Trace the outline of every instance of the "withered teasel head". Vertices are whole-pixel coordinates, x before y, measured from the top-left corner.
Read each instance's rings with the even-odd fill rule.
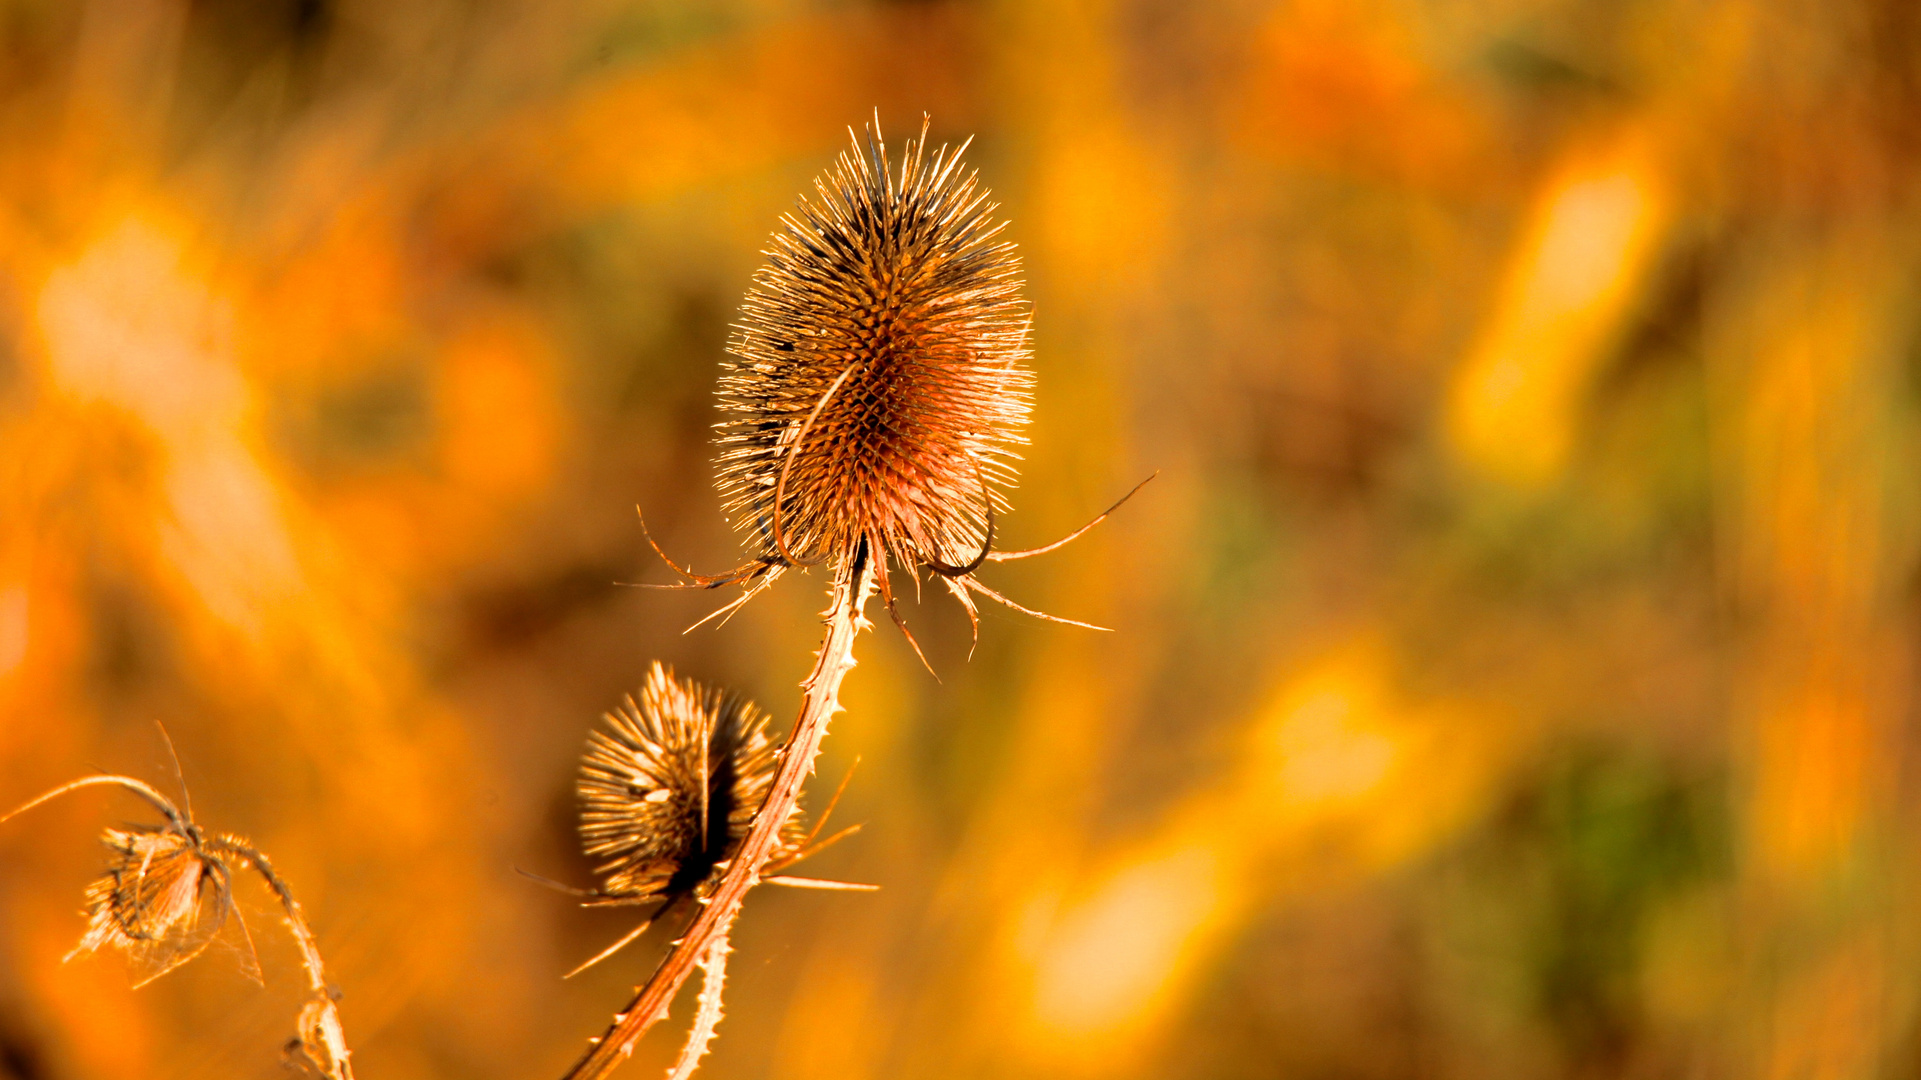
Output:
[[[650,669],[640,694],[604,716],[606,727],[591,733],[576,789],[581,803],[580,832],[585,853],[597,859],[602,896],[636,899],[669,899],[708,887],[718,867],[746,833],[772,782],[778,748],[768,733],[768,716],[749,701],[674,675],[657,661]],[[784,824],[774,863],[796,854],[804,846],[805,832],[798,814]]]
[[[66,794],[96,787],[120,788],[141,798],[166,819],[164,824],[105,829],[103,839],[111,854],[108,868],[85,889],[86,932],[66,960],[109,947],[126,955],[137,977],[136,986],[144,985],[203,954],[230,923],[238,927],[246,952],[241,958],[242,974],[261,982],[252,936],[232,897],[235,868],[255,870],[282,905],[285,924],[299,948],[312,994],[297,1014],[297,1035],[286,1044],[286,1060],[325,1080],[353,1080],[349,1051],[337,1007],[338,991],[328,984],[316,940],[288,884],[276,873],[266,855],[241,836],[209,833],[196,824],[171,737],[157,724],[181,787],[182,806],[139,778],[96,773],[56,786],[0,817],[0,825]]]
[[[85,889],[88,928],[68,959],[110,946],[128,955],[137,976],[136,985],[142,985],[187,962],[206,949],[232,912],[231,873],[223,859],[206,849],[194,827],[170,822],[168,826],[104,830],[103,841],[113,855],[108,868]]]
[[[184,809],[147,783],[127,776],[95,774],[62,784],[0,816],[0,824],[69,793],[95,787],[121,788],[138,796],[163,815],[165,824],[106,828],[101,838],[111,855],[107,868],[84,890],[86,929],[80,941],[64,958],[69,961],[109,947],[127,957],[138,988],[197,957],[208,948],[233,917],[245,937],[248,953],[241,963],[243,972],[258,981],[257,959],[252,956],[251,938],[233,902],[233,861],[246,845],[230,835],[210,836],[192,821],[190,801]]]
[[[1003,491],[1015,484],[1012,449],[1029,412],[1032,375],[1025,367],[1029,309],[1021,298],[1020,261],[974,171],[961,165],[963,147],[926,152],[926,132],[908,141],[898,170],[890,164],[876,124],[815,183],[816,195],[785,215],[742,306],[720,382],[719,485],[729,513],[760,559],[777,567],[849,559],[864,539],[872,556],[904,566],[974,567],[992,540],[992,515],[1006,509]]]
[[[768,733],[768,715],[746,699],[676,676],[657,661],[650,668],[640,694],[604,716],[606,728],[591,732],[576,786],[581,805],[580,832],[585,853],[596,860],[597,890],[565,890],[586,897],[586,907],[660,902],[660,907],[634,930],[569,973],[574,975],[623,949],[680,899],[708,896],[750,828],[773,783],[779,749]],[[867,887],[776,874],[857,830],[858,825],[816,840],[839,798],[838,791],[810,831],[797,808],[781,825],[776,848],[763,867],[764,882],[805,887],[863,889]]]

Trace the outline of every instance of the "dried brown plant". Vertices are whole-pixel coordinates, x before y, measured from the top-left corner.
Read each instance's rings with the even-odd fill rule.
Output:
[[[104,830],[103,842],[112,854],[107,869],[86,888],[84,908],[88,917],[87,929],[67,960],[110,947],[125,954],[136,973],[136,986],[145,985],[205,952],[233,912],[231,875],[223,861],[186,833],[170,825],[159,827],[140,826]]]
[[[995,513],[1006,509],[1004,490],[1014,485],[1013,452],[1029,413],[1032,375],[1024,366],[1029,322],[1014,245],[998,238],[1005,228],[972,170],[961,168],[962,147],[925,156],[926,128],[910,142],[897,175],[891,168],[875,127],[815,183],[817,197],[785,217],[743,303],[721,380],[718,484],[733,522],[769,569],[847,559],[864,540],[882,574],[890,561],[906,567],[933,564],[957,575],[972,572],[992,540]]]
[[[234,867],[254,869],[282,905],[284,921],[296,941],[308,976],[310,995],[296,1018],[296,1034],[285,1047],[289,1060],[325,1080],[354,1080],[349,1051],[337,1007],[337,993],[327,982],[319,947],[292,892],[264,854],[241,836],[208,833],[192,820],[190,801],[184,809],[151,786],[131,777],[104,774],[84,777],[48,791],[1,817],[0,824],[62,795],[90,787],[109,786],[131,791],[161,813],[164,823],[105,830],[103,839],[112,855],[108,868],[85,891],[88,927],[68,960],[109,946],[127,955],[138,985],[144,985],[205,953],[232,916],[250,948],[247,974],[257,979],[257,965],[251,959],[251,937],[233,902]]]

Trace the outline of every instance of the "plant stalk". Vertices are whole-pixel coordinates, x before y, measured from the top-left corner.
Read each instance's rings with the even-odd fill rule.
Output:
[[[803,702],[792,732],[781,752],[780,762],[767,798],[712,894],[704,900],[696,917],[631,1003],[565,1076],[565,1080],[600,1080],[627,1058],[642,1035],[665,1016],[680,987],[717,942],[725,940],[749,890],[758,883],[761,870],[777,843],[781,826],[796,809],[805,781],[810,776],[831,716],[841,709],[837,696],[844,677],[856,665],[852,647],[859,632],[871,626],[861,612],[877,586],[871,557],[863,543],[853,558],[837,568],[824,618],[826,633],[814,667],[802,684]]]
[[[223,835],[208,842],[209,850],[234,856],[256,871],[281,903],[287,924],[299,948],[313,996],[303,1008],[297,1021],[300,1049],[329,1080],[354,1080],[350,1062],[351,1052],[347,1047],[333,992],[326,980],[324,966],[317,942],[289,886],[278,875],[265,855],[245,840],[231,835]]]

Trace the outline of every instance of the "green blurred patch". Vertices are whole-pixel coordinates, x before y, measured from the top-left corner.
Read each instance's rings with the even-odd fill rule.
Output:
[[[1656,1045],[1658,1023],[1645,1006],[1652,934],[1670,910],[1691,906],[1703,888],[1728,879],[1733,866],[1725,774],[1705,771],[1636,748],[1590,743],[1569,746],[1550,756],[1489,825],[1438,867],[1446,886],[1434,911],[1443,960],[1435,998],[1467,1028],[1531,1029],[1571,1075],[1615,1074]]]
[[[427,361],[409,353],[396,353],[339,375],[316,387],[304,387],[282,397],[275,428],[292,456],[310,471],[322,475],[419,463],[427,452],[434,428]]]

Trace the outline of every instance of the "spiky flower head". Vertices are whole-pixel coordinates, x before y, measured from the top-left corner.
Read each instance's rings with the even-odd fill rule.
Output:
[[[580,832],[586,854],[602,860],[596,869],[605,896],[666,899],[705,889],[748,831],[772,784],[779,749],[768,733],[768,715],[747,700],[676,676],[658,661],[651,666],[638,699],[629,696],[622,707],[604,715],[606,728],[591,733],[576,789],[581,802]],[[803,847],[804,826],[797,812],[786,821],[770,868],[791,863]]]
[[[993,513],[1006,511],[1004,493],[1015,481],[1012,452],[1028,415],[1032,377],[1026,368],[1028,319],[1015,246],[999,237],[1006,224],[961,158],[965,146],[926,153],[926,131],[907,142],[898,170],[890,164],[876,124],[815,183],[816,195],[784,217],[741,308],[720,383],[719,485],[729,513],[761,560],[779,566],[848,559],[864,539],[873,557],[902,565],[973,566],[990,543]]]
[[[104,830],[103,840],[112,855],[108,868],[85,891],[86,933],[67,959],[110,946],[126,954],[132,963],[142,985],[191,959],[205,949],[231,912],[231,874],[222,861],[204,850],[195,837],[170,826]]]

